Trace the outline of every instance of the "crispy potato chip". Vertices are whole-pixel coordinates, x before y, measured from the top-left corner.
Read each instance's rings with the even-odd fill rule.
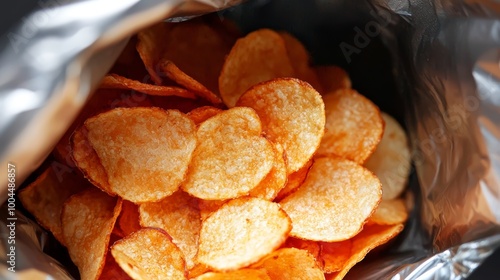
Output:
[[[318,66],[314,67],[314,68],[323,90],[321,93],[326,93],[333,92],[340,89],[351,89],[351,81],[347,72],[343,69],[337,66],[330,65],[328,66]]]
[[[377,175],[382,184],[383,192],[382,198],[386,200],[397,198],[404,190],[409,176],[411,165],[411,155],[407,137],[404,130],[394,118],[383,112],[382,117],[385,122],[385,128],[382,139],[374,152],[365,163],[366,167]]]
[[[162,78],[160,75],[159,67],[156,66],[162,57],[166,46],[167,40],[163,40],[168,36],[168,33],[173,25],[163,22],[162,22],[148,28],[141,30],[137,35],[138,40],[136,48],[142,60],[147,71],[150,75],[152,80],[158,85],[162,85]]]
[[[222,200],[246,195],[261,182],[271,169],[274,161],[274,155],[272,144],[260,135],[260,122],[256,113],[251,108],[233,108],[208,119],[199,126],[197,133],[199,143],[193,155],[186,180],[182,186],[183,190],[196,197],[211,200]]]
[[[312,156],[318,147],[323,136],[325,124],[325,116],[324,105],[320,95],[308,84],[296,79],[288,78],[281,78],[259,84],[253,87],[243,94],[236,104],[239,106],[245,106],[253,108],[260,117],[265,135],[272,141],[282,145],[285,151],[288,163],[288,172],[290,173],[298,170],[306,164]]]
[[[313,68],[310,67],[311,63],[309,53],[300,41],[292,35],[288,33],[284,32],[279,32],[284,41],[286,49],[295,73],[294,77],[307,82],[314,88],[319,92],[323,92],[322,88],[316,73]]]
[[[323,280],[325,279],[323,272],[320,267],[318,267],[315,259],[308,251],[295,248],[282,248],[270,254],[260,261],[252,266],[254,268],[264,268],[272,280],[314,280],[318,279]]]
[[[272,280],[265,271],[254,269],[241,269],[237,270],[228,272],[208,272],[193,279],[197,280],[254,280]]]
[[[204,220],[211,214],[220,208],[224,203],[228,202],[228,200],[206,200],[200,199],[198,204],[199,206],[200,211],[201,219]]]
[[[95,188],[91,188],[83,191],[70,197],[65,203],[61,215],[62,234],[71,259],[78,268],[82,280],[98,279],[105,264],[105,259],[107,252],[111,233],[117,218],[121,210],[122,203],[121,199],[114,198]]]
[[[234,107],[240,96],[251,87],[258,83],[281,77],[294,77],[294,71],[290,59],[289,59],[283,38],[277,33],[268,29],[261,29],[250,33],[236,42],[226,59],[219,77],[219,88],[221,96],[224,102],[229,108]]]
[[[139,208],[140,214],[140,222],[143,227],[151,227],[160,228],[164,230],[172,237],[172,241],[177,245],[182,252],[188,269],[192,268],[195,264],[195,257],[198,247],[198,242],[201,225],[200,212],[198,208],[198,200],[181,191],[178,191],[170,196],[169,196],[158,202],[148,203],[141,204]]]
[[[208,272],[210,272],[210,269],[205,265],[199,263],[195,263],[197,264],[189,270],[188,273],[188,279],[192,279],[197,277]]]
[[[63,174],[56,173],[55,165],[49,165],[38,178],[25,188],[18,192],[19,198],[23,205],[35,218],[40,225],[52,233],[57,240],[64,245],[64,239],[62,234],[61,221],[61,212],[65,201],[71,196],[85,189],[93,187],[87,181],[76,174],[71,172],[66,172]]]
[[[305,250],[309,252],[315,259],[318,266],[318,267],[323,268],[323,261],[320,257],[320,254],[321,248],[318,242],[307,240],[298,239],[298,238],[289,237],[286,241],[283,247],[290,248],[295,248]]]
[[[124,200],[122,204],[122,209],[117,221],[117,223],[115,227],[119,227],[120,237],[124,237],[140,229],[141,227],[139,220],[139,213],[138,206],[131,202],[126,200]]]
[[[291,221],[284,211],[280,208],[278,204],[257,198],[248,197],[231,200],[203,221],[200,236],[200,242],[198,254],[198,261],[216,270],[231,270],[241,268],[253,263],[280,246],[285,240],[291,228]]]
[[[381,198],[381,188],[380,181],[371,172],[354,162],[339,158],[319,158],[314,161],[306,179],[300,188],[280,202],[281,206],[290,217],[293,223],[293,228],[291,232],[291,236],[309,240],[330,242],[346,240],[357,234],[361,229],[366,220],[375,210]]]
[[[171,240],[169,235],[162,230],[151,228],[144,228],[114,243],[111,248],[111,252],[116,261],[120,266],[131,278],[148,280],[153,279],[170,279],[174,280],[179,279],[187,279],[187,274],[185,268],[185,263],[182,253],[179,249]]]
[[[288,174],[287,182],[285,186],[279,193],[276,199],[276,200],[280,201],[281,200],[297,189],[304,181],[311,166],[312,166],[313,160],[310,160],[301,168],[297,171],[294,172],[289,175]]]
[[[403,225],[399,224],[399,225],[384,226],[378,225],[368,225],[357,235],[352,240],[351,255],[341,271],[327,275],[326,279],[331,280],[343,279],[343,278],[354,265],[364,259],[368,252],[377,247],[387,242],[396,236],[403,229]]]
[[[324,264],[323,271],[326,273],[331,273],[339,271],[344,268],[347,262],[351,255],[352,241],[349,239],[344,241],[338,242],[319,242],[319,246],[321,247],[321,251],[320,258]]]
[[[222,112],[223,110],[221,109],[209,106],[202,106],[204,107],[199,107],[187,113],[188,117],[197,125],[201,124],[203,122],[209,118],[214,116]]]
[[[101,280],[132,280],[125,271],[123,271],[119,265],[118,265],[113,257],[110,252],[108,252],[105,264],[101,274],[99,278]]]
[[[353,90],[349,89],[344,89],[322,96],[325,103],[326,121],[325,133],[320,146],[317,152],[317,156],[334,155],[346,158],[354,161],[362,165],[366,160],[374,151],[382,136],[384,129],[384,122],[380,114],[378,107],[365,97]]]
[[[274,163],[272,168],[266,176],[259,184],[259,185],[250,191],[250,196],[257,197],[272,201],[284,187],[287,181],[287,172],[283,149],[280,144],[275,144],[274,147]]]
[[[384,225],[388,225],[403,224],[408,218],[408,213],[404,201],[401,199],[395,199],[393,200],[382,200],[374,214],[369,218],[368,223],[373,224]]]
[[[88,138],[108,176],[109,188],[112,192],[134,203],[158,201],[176,191],[184,178],[193,152],[196,145],[195,125],[187,116],[175,110],[169,110],[165,111],[158,108],[117,108],[89,119],[85,122],[85,126],[88,130]],[[89,176],[88,169],[83,169]],[[89,170],[95,167],[88,166]],[[82,169],[82,165],[77,165]],[[92,181],[97,181],[95,177]]]
[[[146,94],[158,96],[177,96],[194,99],[196,96],[195,94],[185,89],[177,87],[169,86],[152,85],[150,84],[142,83],[136,80],[132,80],[115,74],[107,74],[103,79],[100,84],[100,88],[111,89],[125,89],[138,91]]]

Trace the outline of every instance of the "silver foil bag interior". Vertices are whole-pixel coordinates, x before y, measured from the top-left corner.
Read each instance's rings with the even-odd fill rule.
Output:
[[[400,1],[392,0],[346,1],[255,0],[217,12],[220,18],[235,20],[244,32],[266,27],[289,31],[303,41],[317,64],[335,64],[347,69],[352,79],[354,88],[371,99],[383,110],[394,116],[405,126],[411,138],[413,169],[409,181],[408,195],[414,206],[404,232],[394,241],[384,254],[374,259],[369,258],[347,274],[349,279],[465,279],[500,243],[500,3],[492,1]],[[97,1],[90,0],[59,4],[67,11],[51,7],[51,18],[28,39],[30,44],[19,44],[16,53],[11,46],[4,47],[0,55],[0,154],[2,165],[16,158],[16,164],[27,170],[24,177],[38,165],[67,127],[101,77],[111,66],[128,36],[149,24],[175,16],[186,16],[219,9],[237,3],[233,1],[187,1],[151,0],[119,1],[95,14],[69,14],[73,5],[89,10]],[[17,243],[19,272],[14,274],[7,271],[6,244],[2,242],[0,278],[9,279],[45,279],[49,274],[55,279],[72,279],[64,270],[74,273],[75,269],[64,254],[60,259],[64,266],[42,252],[47,251],[57,258],[58,245],[33,222],[18,213]],[[52,64],[40,67],[33,58],[47,53],[43,58]],[[65,51],[53,52],[54,43],[69,43]],[[10,234],[3,224],[0,231],[3,241]],[[7,210],[1,208],[1,223],[5,223]],[[22,24],[12,34],[23,34]],[[37,145],[27,141],[26,137],[38,139]],[[19,106],[19,100],[34,100]]]

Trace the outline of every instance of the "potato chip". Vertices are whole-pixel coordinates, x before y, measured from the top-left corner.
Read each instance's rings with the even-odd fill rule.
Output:
[[[296,79],[290,78],[281,78],[259,84],[253,87],[242,95],[236,104],[239,106],[245,106],[253,108],[260,117],[265,135],[273,142],[281,144],[285,150],[288,166],[288,172],[290,173],[298,170],[306,164],[312,156],[318,147],[323,136],[325,124],[325,116],[324,105],[320,95],[308,84]]]
[[[148,280],[153,279],[170,279],[174,280],[181,279],[187,279],[187,274],[185,268],[185,263],[182,253],[179,249],[171,240],[169,235],[163,230],[152,228],[144,228],[114,243],[111,247],[111,252],[116,261],[120,266],[131,278]]]
[[[371,223],[381,225],[388,225],[403,224],[408,218],[408,213],[405,205],[403,199],[394,199],[392,200],[382,200],[374,214],[369,218],[368,223]]]
[[[281,200],[297,189],[304,181],[311,166],[313,162],[314,161],[310,160],[301,168],[297,171],[294,172],[289,175],[288,174],[287,182],[285,186],[279,193],[276,199],[276,200],[280,201]]]
[[[65,173],[58,177],[53,165],[49,165],[38,178],[25,188],[19,191],[18,196],[23,205],[35,218],[40,225],[52,233],[59,242],[64,245],[64,239],[62,234],[61,221],[60,217],[64,202],[72,195],[92,186],[87,181],[76,174],[71,172]]]
[[[196,263],[196,265],[189,270],[188,273],[188,279],[192,279],[197,277],[208,272],[210,272],[210,270],[206,265],[198,263]]]
[[[201,124],[203,122],[209,118],[214,116],[223,111],[221,109],[209,106],[202,106],[204,107],[199,107],[187,113],[187,116],[197,125]]]
[[[275,203],[263,199],[247,197],[231,200],[203,221],[200,236],[200,242],[198,254],[198,261],[216,270],[231,270],[244,267],[257,261],[261,258],[280,246],[285,240],[291,228],[291,223],[289,218],[283,210]]]
[[[407,137],[404,130],[394,118],[383,112],[382,117],[385,122],[385,128],[382,139],[378,145],[375,151],[368,159],[365,164],[368,169],[375,173],[382,183],[383,193],[382,198],[386,200],[397,198],[404,190],[409,176],[411,165],[411,155]]]
[[[236,42],[226,59],[219,77],[219,86],[220,94],[224,102],[229,108],[234,107],[240,96],[251,87],[258,83],[281,77],[294,77],[294,71],[290,59],[289,59],[283,38],[277,33],[268,29],[261,29],[250,33]]]
[[[228,200],[206,200],[200,199],[198,204],[199,206],[200,211],[201,219],[204,220],[211,214],[220,208],[224,203],[228,202]]]
[[[265,271],[254,269],[241,269],[237,270],[228,272],[208,272],[193,279],[195,280],[252,280],[272,280]]]
[[[323,261],[320,257],[321,248],[318,242],[314,241],[298,239],[298,238],[289,237],[286,241],[283,247],[290,248],[295,248],[308,251],[315,259],[318,266],[318,267],[323,268]]]
[[[315,259],[308,251],[295,248],[282,248],[270,254],[260,261],[252,266],[254,268],[258,268],[265,269],[272,280],[314,280],[318,279],[323,280],[325,279],[322,269],[318,267]]]
[[[365,97],[353,90],[349,89],[344,89],[322,96],[325,103],[326,121],[325,133],[320,146],[317,152],[317,156],[334,155],[346,158],[354,161],[362,165],[366,160],[374,151],[382,136],[384,129],[384,122],[380,114],[378,107]]]
[[[198,200],[181,191],[178,191],[170,196],[169,196],[158,202],[148,203],[141,204],[139,209],[140,213],[140,222],[143,227],[151,227],[160,228],[164,230],[172,237],[172,241],[177,245],[183,254],[188,269],[192,268],[195,264],[195,257],[198,247],[198,242],[201,225],[200,212],[198,208]]]
[[[319,66],[313,67],[316,73],[321,85],[324,90],[320,93],[325,93],[333,92],[340,89],[349,89],[352,87],[351,82],[349,76],[345,70],[337,66],[330,65],[328,66]]]
[[[326,279],[331,280],[343,279],[343,278],[354,265],[364,259],[365,256],[373,249],[387,242],[396,236],[403,229],[403,225],[399,224],[399,225],[384,226],[378,225],[366,225],[361,232],[352,239],[351,255],[342,269],[338,272],[327,275]]]
[[[198,198],[212,200],[222,200],[246,195],[261,182],[271,169],[274,161],[274,155],[272,144],[260,135],[260,122],[256,113],[251,108],[233,108],[208,119],[199,126],[197,133],[199,143],[193,155],[186,180],[182,186],[184,191]]]
[[[321,247],[321,251],[320,258],[324,264],[323,271],[326,273],[331,273],[339,271],[344,268],[351,255],[352,241],[349,239],[344,241],[338,242],[319,242],[319,246]]]
[[[366,220],[375,210],[381,198],[381,188],[380,181],[371,172],[354,162],[339,158],[318,158],[313,164],[305,181],[299,189],[285,198],[280,203],[283,209],[290,217],[293,223],[293,228],[291,232],[291,236],[309,240],[330,242],[346,240],[357,234],[361,229]]]
[[[88,130],[88,138],[108,176],[109,189],[123,198],[135,203],[158,201],[176,191],[184,178],[193,152],[196,145],[195,125],[187,116],[175,110],[169,110],[165,111],[158,108],[119,108],[100,114],[87,120],[84,125]],[[88,166],[91,170],[94,166]],[[82,165],[77,165],[82,169]]]
[[[98,279],[104,266],[110,238],[115,222],[121,210],[121,199],[116,199],[97,189],[93,188],[83,191],[70,197],[65,203],[61,215],[62,234],[71,259],[78,268],[82,280]]]
[[[164,39],[167,37],[170,30],[173,25],[163,22],[161,22],[148,28],[141,30],[137,35],[138,40],[136,48],[142,60],[147,71],[150,75],[152,80],[158,85],[162,85],[162,78],[159,70],[158,63],[162,57],[165,49],[165,45],[168,41]]]
[[[177,87],[169,86],[152,85],[150,84],[142,83],[136,80],[132,80],[115,74],[107,74],[103,79],[100,84],[100,88],[109,89],[122,89],[133,90],[141,92],[146,94],[158,96],[177,96],[194,99],[196,96],[195,94],[185,89]]]
[[[250,196],[257,197],[272,201],[284,187],[286,183],[287,179],[287,173],[286,164],[284,158],[284,152],[282,146],[279,144],[275,144],[274,147],[274,163],[272,168],[266,176],[259,184],[259,185],[250,191]]]
[[[108,252],[105,264],[101,274],[99,278],[101,280],[132,280],[125,271],[123,271],[119,265],[116,262],[114,258],[111,254],[112,253]]]
[[[141,227],[139,220],[139,213],[138,206],[131,202],[126,200],[124,200],[122,204],[122,209],[117,221],[116,227],[118,227],[122,238],[140,229]]]

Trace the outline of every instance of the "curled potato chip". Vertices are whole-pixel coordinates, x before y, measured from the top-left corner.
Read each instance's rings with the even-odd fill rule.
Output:
[[[193,155],[187,177],[182,186],[183,190],[196,197],[209,200],[222,200],[246,195],[261,182],[271,169],[274,161],[274,155],[272,144],[260,135],[260,121],[255,112],[249,108],[233,108],[208,119],[199,126],[197,133],[199,143]]]
[[[286,183],[287,179],[287,173],[286,164],[284,158],[284,154],[283,148],[278,144],[274,144],[274,163],[272,168],[266,176],[259,184],[259,185],[250,191],[250,196],[257,197],[272,201],[278,194],[282,190]]]
[[[158,85],[162,85],[162,78],[158,70],[160,69],[156,66],[162,57],[165,49],[165,44],[169,41],[160,39],[162,38],[166,38],[173,24],[162,22],[140,31],[137,35],[138,40],[136,48],[142,60],[147,71],[150,75],[152,80]]]
[[[345,266],[351,255],[352,241],[349,239],[344,241],[338,242],[319,242],[319,246],[321,247],[321,251],[320,258],[324,264],[323,271],[326,273],[331,273],[336,272],[342,270]]]
[[[382,136],[384,129],[384,122],[380,114],[378,107],[365,97],[353,90],[349,89],[344,89],[323,96],[326,114],[326,123],[325,132],[317,153],[318,156],[332,155],[343,157],[361,164],[373,153]]]
[[[201,124],[203,122],[209,118],[214,116],[223,111],[221,109],[209,106],[202,106],[204,107],[199,107],[194,109],[187,113],[187,116],[197,125]]]
[[[193,279],[198,280],[236,280],[234,279],[243,280],[272,280],[265,271],[254,269],[241,269],[233,271],[225,272],[208,272]]]
[[[157,201],[175,192],[185,177],[190,159],[196,145],[195,125],[187,116],[175,110],[169,110],[165,111],[157,108],[119,108],[100,114],[87,120],[84,125],[88,130],[88,139],[103,167],[108,178],[110,191],[134,203]],[[86,170],[81,164],[77,165],[88,175],[93,166],[87,166]],[[92,178],[95,182],[101,178]]]
[[[198,208],[198,200],[181,191],[177,192],[169,196],[158,202],[147,203],[141,204],[139,209],[140,213],[140,222],[143,227],[151,227],[160,228],[164,230],[172,237],[172,241],[177,245],[182,252],[188,269],[192,268],[195,264],[195,256],[197,252],[199,234],[201,226],[200,212]]]
[[[291,228],[291,223],[289,218],[284,211],[280,208],[278,204],[257,198],[248,197],[231,200],[203,221],[200,236],[200,242],[198,254],[198,261],[216,270],[231,270],[244,267],[257,261],[280,246],[285,240]]]
[[[296,171],[288,175],[287,182],[285,186],[279,193],[276,199],[279,201],[297,189],[304,181],[311,166],[313,162],[312,160],[309,160],[303,167]]]
[[[318,267],[315,258],[308,251],[295,248],[282,248],[270,254],[260,261],[252,266],[254,268],[258,268],[265,269],[272,280],[324,280],[325,277],[320,267]]]
[[[361,229],[366,220],[375,210],[381,198],[381,188],[380,181],[371,172],[354,162],[339,158],[320,158],[315,160],[305,181],[299,189],[285,198],[280,203],[283,209],[290,217],[293,223],[293,228],[291,232],[291,236],[309,240],[330,242],[346,240],[357,234]]]
[[[320,257],[321,248],[318,242],[314,241],[306,240],[290,237],[286,240],[286,241],[283,247],[290,248],[295,248],[308,251],[315,259],[317,264],[319,268],[323,268],[323,261]]]
[[[138,206],[131,202],[126,200],[124,200],[122,204],[122,209],[117,221],[115,228],[118,228],[119,236],[124,237],[140,229],[141,227],[139,220],[139,213]]]
[[[250,33],[237,41],[231,50],[226,59],[219,77],[219,88],[221,96],[224,102],[229,108],[234,107],[240,96],[251,87],[261,82],[281,77],[294,77],[294,71],[287,52],[283,38],[277,33],[268,29],[261,29]]]
[[[82,280],[90,280],[98,279],[105,264],[105,259],[107,252],[111,233],[117,218],[121,210],[121,199],[114,198],[99,190],[94,188],[90,188],[72,196],[65,202],[61,215],[62,234],[71,259],[78,268]]]
[[[383,136],[374,153],[368,159],[365,164],[366,167],[377,175],[382,184],[383,194],[382,198],[387,200],[396,198],[401,195],[406,185],[410,171],[411,165],[411,155],[407,137],[404,130],[394,118],[383,112],[382,117],[385,122],[385,128]]]
[[[328,66],[316,66],[314,69],[321,84],[323,89],[322,93],[326,93],[333,92],[340,89],[347,89],[351,88],[351,81],[347,72],[343,69],[337,66],[330,65]]]
[[[405,205],[403,199],[395,199],[393,200],[382,200],[374,214],[369,218],[368,223],[371,223],[381,225],[388,225],[403,224],[408,218],[408,213]]]
[[[197,277],[208,272],[210,272],[210,270],[206,265],[198,263],[196,263],[196,265],[189,270],[188,273],[188,279],[192,279]]]
[[[298,170],[306,164],[315,152],[319,145],[324,132],[325,122],[325,116],[324,105],[320,95],[308,84],[296,79],[290,78],[279,78],[256,85],[243,94],[237,102],[237,106],[245,106],[253,108],[260,117],[265,135],[273,142],[281,144],[285,151],[287,159],[289,173],[293,172]]]
[[[151,228],[144,228],[114,243],[111,247],[111,252],[116,261],[119,265],[131,278],[148,280],[153,279],[170,279],[174,280],[181,279],[187,279],[187,274],[185,268],[185,264],[182,253],[176,245],[171,240],[168,234],[162,230]]]

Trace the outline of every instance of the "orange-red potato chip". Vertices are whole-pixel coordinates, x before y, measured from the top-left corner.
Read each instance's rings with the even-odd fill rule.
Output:
[[[122,204],[122,209],[117,221],[117,225],[114,227],[118,227],[121,237],[124,237],[140,229],[141,227],[139,220],[139,213],[138,206],[131,202],[126,200],[124,200]]]
[[[323,268],[323,262],[321,258],[320,257],[321,248],[318,242],[314,241],[298,239],[298,238],[289,237],[286,241],[283,247],[290,248],[295,248],[305,250],[309,252],[315,259],[317,263],[318,267]]]
[[[198,208],[198,201],[184,192],[178,191],[170,196],[169,196],[158,202],[148,203],[141,204],[139,209],[140,213],[140,222],[143,227],[151,227],[160,228],[164,230],[172,237],[172,241],[177,245],[182,252],[188,269],[192,268],[195,264],[195,257],[198,247],[198,242],[201,225],[200,212]]]
[[[294,191],[299,187],[301,186],[305,179],[313,162],[314,161],[310,160],[301,168],[297,171],[294,172],[289,175],[288,174],[287,182],[285,186],[279,193],[276,199],[279,201]]]
[[[323,90],[321,93],[326,93],[335,91],[341,89],[347,89],[351,88],[351,81],[347,72],[343,69],[337,66],[329,65],[331,66],[317,66],[314,68]]]
[[[206,200],[200,199],[198,204],[199,206],[200,211],[201,219],[204,220],[211,214],[220,208],[223,204],[227,202],[229,200]]]
[[[285,150],[288,166],[288,172],[290,173],[298,170],[306,164],[315,152],[319,145],[324,132],[325,122],[325,113],[323,101],[319,93],[308,84],[296,79],[290,78],[280,78],[258,84],[250,89],[241,96],[237,103],[238,106],[245,106],[253,108],[260,117],[265,135],[273,142],[281,144]]]
[[[107,74],[103,79],[100,84],[100,88],[111,89],[126,89],[133,90],[147,94],[151,95],[160,96],[177,96],[194,99],[196,95],[189,91],[185,89],[177,87],[171,86],[165,86],[146,84],[136,80],[132,80],[125,77],[120,76],[116,74]]]
[[[344,89],[323,96],[326,114],[326,123],[325,132],[319,148],[317,152],[317,156],[334,155],[346,158],[354,161],[362,165],[366,160],[374,151],[377,145],[381,140],[384,129],[384,122],[382,118],[378,107],[365,97],[351,89]]]
[[[408,213],[404,201],[401,199],[394,199],[392,200],[382,200],[374,214],[369,218],[368,223],[371,223],[381,225],[388,225],[403,224],[408,218]]]
[[[278,204],[257,198],[246,197],[232,200],[225,204],[219,209],[203,221],[200,236],[200,242],[198,254],[198,261],[216,270],[232,270],[244,267],[257,261],[280,246],[286,239],[291,227],[290,219]]]
[[[351,255],[342,269],[338,272],[327,275],[326,280],[338,280],[343,278],[354,265],[364,259],[365,256],[373,249],[381,245],[386,243],[397,235],[403,229],[403,225],[399,224],[399,225],[384,226],[378,225],[368,225],[357,235],[352,240]]]
[[[254,268],[260,268],[265,270],[273,280],[324,280],[325,278],[322,270],[318,266],[314,257],[308,251],[295,248],[282,248],[270,254],[260,261],[252,266]]]
[[[383,193],[382,199],[387,200],[397,198],[405,189],[411,166],[411,155],[407,137],[405,132],[399,123],[394,118],[383,112],[381,112],[382,117],[385,122],[385,128],[383,136],[374,153],[368,159],[365,164],[368,169],[375,173],[382,183]]]
[[[371,172],[354,162],[339,158],[319,158],[314,161],[306,179],[300,188],[280,202],[281,206],[290,217],[293,223],[293,228],[291,232],[291,236],[309,240],[330,242],[346,240],[357,234],[361,229],[366,220],[375,210],[381,199],[381,188],[380,181]]]
[[[125,271],[124,272],[121,268],[116,262],[114,258],[111,254],[112,253],[108,252],[106,259],[104,268],[103,269],[99,279],[102,280],[132,280]]]
[[[150,75],[152,80],[158,85],[162,85],[162,78],[159,72],[160,68],[156,66],[162,57],[165,48],[165,44],[168,42],[165,38],[173,25],[163,22],[162,22],[140,31],[137,35],[138,40],[136,48],[142,60],[147,71]]]
[[[134,203],[158,201],[176,191],[184,179],[191,157],[196,145],[196,128],[193,122],[185,115],[175,110],[164,110],[157,108],[119,108],[100,114],[87,120],[84,125],[88,130],[88,138],[108,176],[108,181],[112,192]]]
[[[339,271],[344,268],[344,267],[351,255],[352,240],[349,239],[344,241],[338,242],[319,242],[321,249],[320,259],[321,259],[324,265],[323,270],[326,273],[331,273]]]
[[[229,108],[234,107],[240,96],[251,87],[258,83],[281,77],[294,77],[294,71],[290,59],[289,59],[283,38],[277,33],[268,29],[261,29],[250,33],[236,42],[226,59],[219,77],[219,87],[221,96],[224,102]]]
[[[125,272],[133,279],[149,280],[156,279],[160,280],[169,279],[175,280],[188,278],[182,253],[176,245],[171,240],[169,235],[163,230],[152,228],[144,228],[114,243],[111,248],[111,252],[116,261]]]
[[[195,280],[271,280],[271,279],[266,272],[262,270],[252,269],[242,269],[233,271],[225,272],[208,272],[193,279]]]
[[[208,119],[200,125],[197,132],[198,144],[192,158],[187,177],[182,186],[183,190],[198,198],[212,200],[222,200],[246,195],[261,182],[271,169],[274,162],[274,152],[271,143],[260,135],[260,122],[256,113],[251,108],[233,108]]]
[[[283,149],[280,144],[274,144],[274,162],[273,166],[271,170],[267,175],[259,184],[259,185],[250,191],[250,196],[257,197],[272,201],[284,187],[287,181],[287,172]]]
[[[121,210],[121,199],[114,198],[95,188],[91,188],[83,191],[70,197],[65,203],[61,215],[61,220],[62,232],[67,249],[73,263],[78,267],[81,279],[84,280],[98,279],[105,264],[105,260],[109,244],[110,236],[117,218]]]
[[[192,110],[191,111],[187,113],[188,117],[197,125],[201,124],[203,122],[211,117],[212,117],[222,112],[222,109],[217,108],[209,106],[203,106]]]

